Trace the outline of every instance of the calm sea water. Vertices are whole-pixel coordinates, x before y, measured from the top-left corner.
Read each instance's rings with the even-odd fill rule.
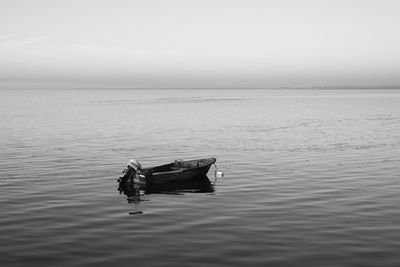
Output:
[[[343,91],[323,90],[19,90],[2,90],[0,94],[0,204],[0,266],[302,266],[400,266],[400,91],[392,90]],[[226,177],[217,179],[213,193],[155,194],[145,195],[140,203],[128,203],[126,197],[118,194],[116,180],[129,158],[136,158],[146,167],[170,162],[176,159],[191,159],[211,156],[217,157],[217,166],[224,171]],[[143,211],[141,215],[128,215],[133,211]],[[214,182],[213,167],[208,175]]]

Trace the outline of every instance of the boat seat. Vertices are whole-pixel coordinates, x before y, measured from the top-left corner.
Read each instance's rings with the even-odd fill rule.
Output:
[[[172,166],[171,169],[174,170],[179,170],[190,169],[188,168],[176,166]]]

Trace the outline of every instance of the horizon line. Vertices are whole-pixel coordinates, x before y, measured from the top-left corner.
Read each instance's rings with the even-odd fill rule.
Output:
[[[302,90],[375,90],[379,89],[384,90],[391,90],[400,89],[400,85],[346,85],[336,86],[332,85],[320,86],[281,86],[277,87],[257,86],[248,86],[250,87],[242,86],[238,87],[232,86],[192,86],[170,87],[155,87],[157,86],[149,87],[143,87],[145,86],[137,87],[127,86],[123,87],[119,86],[120,87],[103,87],[99,86],[67,87],[60,86],[48,87],[48,85],[43,87],[39,86],[30,87],[28,86],[20,86],[16,87],[8,86],[0,86],[0,90],[12,90],[31,89],[33,90],[38,89],[61,90],[109,90],[113,89],[122,90],[163,90],[161,89],[169,90],[174,89],[179,90],[183,90],[187,89],[194,90],[200,89],[201,90],[228,90],[226,89],[235,90]]]
[[[377,89],[400,89],[400,85],[370,85],[372,86],[364,85],[357,86],[351,85],[346,85],[344,86],[292,86],[270,87],[262,87],[264,86],[256,87],[253,86],[249,87],[242,86],[238,87],[221,86],[219,87],[203,87],[199,86],[199,87],[195,86],[187,87],[84,87],[68,88],[71,89],[81,90],[100,89],[122,89],[133,90],[138,89],[136,90],[149,89],[237,89],[241,90],[245,89],[264,90],[301,90],[307,89],[311,90],[326,89],[372,89],[370,90]]]

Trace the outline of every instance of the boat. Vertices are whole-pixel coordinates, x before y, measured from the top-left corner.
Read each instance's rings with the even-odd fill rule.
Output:
[[[148,188],[156,186],[160,186],[171,183],[176,183],[190,181],[196,179],[203,179],[207,174],[212,164],[216,163],[216,158],[204,158],[206,159],[188,160],[177,160],[171,163],[163,165],[153,167],[149,168],[142,168],[141,174],[145,176],[144,180],[146,184],[146,188]]]
[[[125,168],[124,172],[123,170],[124,176],[118,179],[119,184],[118,191],[128,196],[128,201],[130,201],[130,197],[139,196],[138,190],[143,190],[147,193],[151,194],[152,193],[179,192],[213,192],[213,188],[207,176],[207,174],[212,164],[216,162],[216,158],[204,158],[206,159],[188,160],[177,160],[171,163],[148,168],[142,168],[139,162],[135,160],[131,160],[128,164],[128,168],[130,166],[137,167],[139,171],[138,175],[133,180]],[[135,183],[138,187],[135,190]]]

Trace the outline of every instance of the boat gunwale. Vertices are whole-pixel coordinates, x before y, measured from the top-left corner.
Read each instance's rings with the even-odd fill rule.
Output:
[[[212,157],[211,158],[207,158],[196,160],[185,160],[181,162],[188,162],[207,161],[204,165],[200,166],[196,166],[187,168],[183,167],[176,167],[180,169],[157,172],[151,172],[152,169],[163,167],[174,166],[175,162],[158,166],[156,166],[148,168],[144,168],[145,173],[144,173],[146,176],[149,175],[153,176],[182,173],[184,172],[193,171],[203,168],[205,168],[209,167],[216,162],[216,158]]]

